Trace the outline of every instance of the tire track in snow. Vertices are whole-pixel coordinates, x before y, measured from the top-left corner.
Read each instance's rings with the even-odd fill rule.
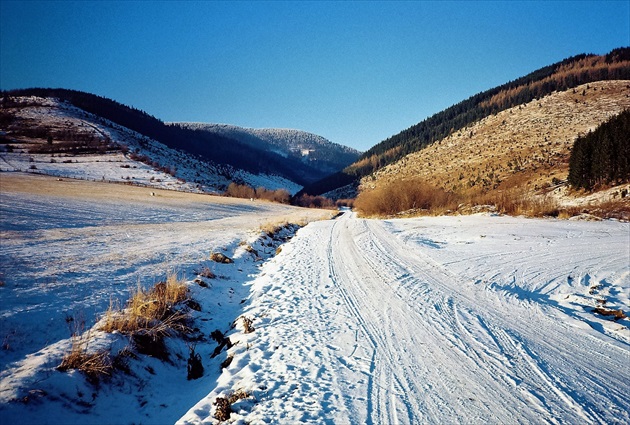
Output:
[[[469,324],[460,322],[456,327],[453,319],[462,308],[478,312],[476,316],[486,318],[485,330],[488,335],[495,340],[503,356],[507,356],[509,361],[504,367],[506,376],[511,374],[523,383],[518,388],[525,387],[541,403],[538,408],[550,422],[556,422],[555,417],[579,417],[588,422],[606,422],[602,410],[591,406],[592,401],[578,394],[571,386],[576,377],[586,380],[591,393],[596,395],[607,394],[614,397],[616,402],[624,404],[622,392],[615,389],[615,383],[605,381],[610,379],[623,387],[623,379],[616,378],[616,372],[622,368],[627,354],[616,346],[593,341],[588,344],[577,343],[573,335],[566,332],[567,327],[533,309],[528,305],[497,305],[495,299],[487,303],[488,294],[478,290],[472,295],[463,290],[468,284],[460,277],[454,275],[430,258],[410,251],[408,246],[401,244],[377,222],[369,222],[373,243],[380,246],[382,256],[398,262],[404,267],[416,269],[416,274],[444,293],[455,298],[446,305],[440,301],[436,306],[439,313],[450,312],[449,314],[440,314],[440,323],[449,325],[444,329],[446,335],[457,336],[457,341],[451,341],[454,345],[461,342],[460,351],[475,361],[478,366],[487,365],[490,357],[484,356],[466,341],[472,334],[466,329]],[[611,366],[606,372],[597,374],[591,370],[588,359],[595,358]],[[512,309],[520,307],[536,311],[538,315],[525,315]],[[577,367],[579,371],[567,374],[565,368]],[[615,352],[619,357],[606,355],[608,350]],[[545,360],[535,350],[547,355]],[[572,359],[571,365],[561,359]],[[594,339],[588,334],[585,339]],[[548,342],[550,334],[554,339]],[[550,363],[557,363],[555,368]],[[555,358],[561,361],[552,362]]]
[[[457,271],[456,264],[446,266],[430,253],[436,247],[453,248],[436,242],[420,250],[415,242],[404,243],[385,222],[356,219],[347,213],[338,220],[314,223],[301,231],[262,280],[253,312],[261,310],[267,318],[257,327],[260,349],[255,346],[249,352],[255,382],[267,388],[258,394],[256,407],[242,419],[249,423],[333,423],[370,424],[393,423],[603,423],[630,422],[628,391],[628,351],[625,345],[594,332],[584,332],[548,314],[551,308],[542,298],[520,299],[518,292],[502,291],[478,283],[483,267],[468,259],[471,271]],[[545,273],[545,268],[534,268],[538,254],[533,249],[523,255],[534,273]],[[546,251],[539,256],[549,265],[553,255]],[[508,255],[504,256],[508,266],[520,270]],[[236,374],[231,387],[242,385]],[[286,347],[275,341],[292,341]],[[264,348],[272,342],[273,350]],[[511,284],[518,290],[519,281]]]
[[[366,423],[398,423],[400,415],[396,406],[401,398],[405,409],[401,409],[408,422],[413,422],[413,416],[406,400],[405,393],[411,390],[398,374],[387,375],[384,367],[395,363],[383,337],[381,327],[366,319],[364,311],[371,306],[364,303],[368,296],[363,289],[357,286],[352,287],[354,294],[339,282],[349,283],[355,281],[358,275],[356,269],[353,276],[350,265],[361,257],[353,250],[342,249],[338,244],[339,241],[348,241],[348,236],[343,234],[346,229],[347,220],[339,220],[334,223],[330,233],[328,253],[329,270],[332,280],[351,313],[356,320],[366,338],[372,351],[367,388],[367,418]],[[344,256],[342,265],[339,261],[338,253],[351,253],[351,256]],[[363,292],[362,297],[356,297],[355,294]],[[364,274],[361,279],[369,279]]]

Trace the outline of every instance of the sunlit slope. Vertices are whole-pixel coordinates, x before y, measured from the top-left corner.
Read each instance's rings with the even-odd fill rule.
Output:
[[[361,180],[362,188],[368,189],[384,182],[419,177],[446,190],[461,193],[476,193],[519,186],[531,190],[541,189],[555,185],[567,179],[570,150],[575,138],[592,130],[609,118],[630,107],[630,80],[618,81],[603,81],[587,84],[562,92],[557,92],[526,104],[508,109],[483,119],[454,133],[422,150],[411,154]]]

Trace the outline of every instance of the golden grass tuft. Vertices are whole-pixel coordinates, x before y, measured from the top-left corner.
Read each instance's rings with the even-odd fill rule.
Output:
[[[73,341],[73,346],[70,352],[63,358],[62,362],[56,369],[63,371],[74,369],[81,371],[91,379],[96,379],[103,375],[109,376],[113,368],[108,350],[103,350],[91,353],[88,352],[86,347],[82,344],[75,345]]]
[[[458,199],[454,194],[433,186],[420,179],[413,178],[384,184],[368,191],[361,192],[355,201],[354,206],[363,216],[386,216],[408,211],[419,213],[423,211],[428,214],[439,214],[457,208]]]
[[[89,343],[92,332],[82,333],[85,323],[83,319],[77,320],[73,319],[75,324],[75,328],[72,334],[72,345],[69,353],[64,356],[61,363],[57,368],[59,371],[78,370],[82,372],[92,381],[98,380],[99,377],[104,375],[109,376],[113,368],[112,360],[107,350],[89,351]]]
[[[105,315],[101,330],[108,332],[116,331],[129,334],[144,330],[166,335],[170,330],[185,331],[184,323],[187,317],[185,313],[175,310],[175,305],[188,299],[189,290],[185,282],[179,279],[176,274],[170,273],[165,282],[160,282],[150,289],[146,290],[139,286],[132,295],[125,309],[121,309],[112,303]]]
[[[260,231],[266,234],[270,237],[273,238],[276,234],[289,225],[289,222],[286,220],[282,220],[278,221],[271,221],[264,223],[260,226]]]

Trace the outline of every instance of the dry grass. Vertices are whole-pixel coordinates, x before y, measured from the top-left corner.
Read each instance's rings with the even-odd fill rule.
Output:
[[[401,212],[408,211],[419,213],[423,211],[428,214],[439,214],[449,210],[457,209],[458,198],[453,194],[433,186],[420,179],[409,179],[396,182],[390,182],[369,191],[361,192],[354,204],[356,209],[364,216],[382,216],[393,215]]]
[[[75,346],[73,341],[73,347],[70,353],[64,356],[62,363],[56,369],[63,371],[74,369],[81,371],[91,380],[95,380],[104,375],[109,376],[113,368],[111,360],[109,355],[109,351],[105,350],[91,353],[87,352],[87,347],[81,344]]]
[[[216,408],[214,416],[216,420],[223,421],[229,421],[232,411],[231,405],[242,399],[250,398],[251,394],[250,393],[242,390],[238,390],[228,394],[226,397],[217,397],[214,402]]]
[[[252,319],[245,316],[241,316],[240,318],[242,321],[243,326],[245,335],[246,334],[251,333],[255,331],[255,329],[253,326],[253,321]]]
[[[216,277],[215,273],[208,267],[206,265],[202,270],[197,273],[199,275],[198,276],[210,279],[215,279]]]
[[[57,369],[61,371],[78,370],[82,372],[92,381],[97,381],[102,376],[109,376],[113,368],[112,361],[107,350],[89,351],[89,344],[91,337],[91,331],[84,332],[85,326],[85,321],[82,316],[66,318],[67,323],[72,325],[71,348],[69,353],[65,355]]]
[[[143,331],[158,335],[167,335],[172,331],[187,332],[186,324],[187,314],[177,310],[174,306],[187,300],[189,291],[185,282],[178,279],[176,274],[170,273],[165,282],[161,282],[148,290],[138,287],[131,297],[125,309],[121,309],[112,304],[106,313],[101,330],[108,332],[118,331],[122,333],[131,334]]]
[[[627,317],[621,309],[617,310],[608,309],[601,307],[597,307],[592,311],[603,316],[611,316],[615,321],[623,319]]]
[[[214,404],[216,407],[214,417],[218,420],[222,422],[229,420],[232,412],[231,405],[227,398],[221,397],[217,397],[214,402]]]
[[[289,225],[289,222],[286,220],[282,220],[278,221],[271,221],[264,223],[260,226],[260,231],[266,234],[271,238],[275,238],[276,234]]]
[[[212,261],[223,264],[229,264],[233,263],[233,260],[222,253],[218,252],[212,252],[210,255],[209,259]]]
[[[494,206],[497,212],[515,216],[522,215],[530,217],[558,217],[560,214],[560,208],[556,200],[547,196],[530,196],[522,189],[515,188],[510,190],[492,192],[487,194],[472,197],[469,202],[474,205],[489,205]]]
[[[570,150],[576,137],[596,127],[613,115],[630,106],[630,92],[627,81],[602,81],[578,88],[577,94],[571,90],[554,94],[518,107],[507,110],[488,117],[392,164],[363,179],[360,184],[362,193],[385,186],[390,182],[400,182],[411,179],[420,179],[446,191],[467,198],[500,191],[522,190],[530,194],[553,187],[567,178]],[[511,199],[505,199],[506,209],[515,208],[534,215],[550,212],[549,205],[536,201],[531,205],[521,204],[521,199],[510,207]]]
[[[630,199],[626,198],[621,199],[612,200],[597,204],[597,205],[586,207],[582,207],[582,210],[594,216],[604,219],[612,218],[630,222]]]

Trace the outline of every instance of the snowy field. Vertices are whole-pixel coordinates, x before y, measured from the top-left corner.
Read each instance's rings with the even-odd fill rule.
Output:
[[[630,360],[628,318],[614,321],[591,311],[604,300],[606,308],[628,311],[629,273],[629,225],[617,222],[580,222],[481,216],[430,218],[385,221],[361,220],[348,212],[340,219],[309,224],[275,257],[252,283],[252,299],[246,313],[255,318],[256,333],[239,336],[241,342],[231,350],[238,361],[223,372],[217,387],[180,419],[180,423],[212,423],[215,398],[239,389],[252,393],[251,399],[236,402],[232,416],[239,423],[350,423],[354,424],[425,423],[628,423],[630,419]]]
[[[483,215],[392,220],[364,220],[347,211],[339,219],[311,222],[275,254],[275,242],[261,236],[259,225],[287,217],[310,220],[322,212],[271,204],[155,190],[122,186],[31,177],[26,185],[1,173],[0,315],[3,345],[0,355],[0,418],[8,423],[181,424],[217,423],[215,399],[239,390],[250,395],[232,404],[230,421],[241,424],[535,423],[630,423],[630,321],[594,312],[621,310],[628,314],[630,285],[630,227],[629,223],[540,220]],[[54,370],[69,347],[67,317],[83,315],[91,324],[112,298],[124,299],[136,284],[154,284],[173,268],[185,275],[202,310],[194,315],[201,334],[207,337],[196,345],[206,372],[199,380],[186,381],[186,345],[171,341],[171,362],[142,357],[129,363],[130,372],[93,386],[78,373],[64,373]],[[192,282],[195,269],[210,266],[217,276],[206,289]],[[218,344],[207,336],[215,329],[225,332],[234,346],[212,358]],[[236,260],[234,264],[214,264],[207,260],[211,251],[222,251]],[[254,332],[245,334],[240,320],[231,323],[242,315],[253,319]],[[94,335],[101,343],[121,342],[118,335]],[[259,255],[253,255],[238,245],[245,240]]]
[[[220,266],[208,261],[209,253],[217,251],[232,255],[241,241],[255,240],[260,234],[259,227],[269,222],[306,221],[330,216],[329,212],[304,209],[278,204],[110,184],[104,184],[0,172],[0,282],[0,326],[2,345],[0,352],[0,418],[3,408],[9,408],[24,421],[22,408],[33,409],[33,405],[7,402],[26,393],[56,384],[44,384],[66,349],[71,331],[68,320],[84,318],[88,329],[108,307],[111,300],[118,300],[123,306],[130,292],[139,285],[148,286],[163,280],[170,270],[187,278],[194,279],[194,272],[206,266],[225,278],[216,286],[228,290],[247,277],[247,269],[219,272]],[[29,423],[51,422],[56,423],[108,423],[120,421],[126,423],[146,420],[148,415],[89,419],[85,416],[73,417],[61,407],[60,416],[50,416],[50,407],[37,406]],[[225,314],[237,314],[223,319],[226,323],[238,316],[238,308]],[[236,292],[230,301],[237,307],[241,300]],[[153,416],[161,414],[157,409],[150,416],[155,424],[163,422]],[[172,416],[171,423],[187,409],[183,408]]]

